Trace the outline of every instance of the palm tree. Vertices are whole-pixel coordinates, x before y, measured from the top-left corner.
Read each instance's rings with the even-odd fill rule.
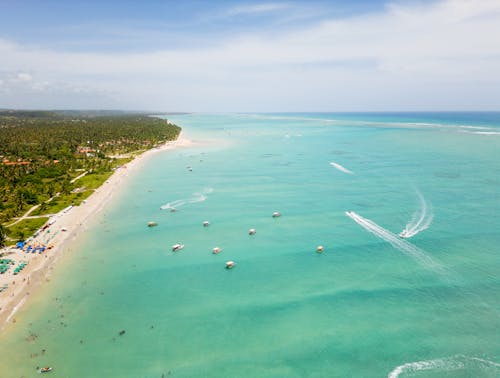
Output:
[[[0,224],[0,248],[4,247],[6,242],[6,235],[4,227]]]

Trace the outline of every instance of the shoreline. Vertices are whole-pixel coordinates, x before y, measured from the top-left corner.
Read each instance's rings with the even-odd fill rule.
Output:
[[[27,253],[19,249],[7,248],[2,249],[2,252],[12,252],[2,258],[12,259],[16,260],[16,265],[11,267],[8,271],[0,276],[0,288],[8,284],[8,288],[0,293],[0,332],[4,332],[8,326],[16,324],[16,314],[29,302],[29,296],[41,290],[44,282],[48,282],[54,268],[61,257],[67,254],[75,245],[77,240],[84,232],[87,225],[106,205],[119,191],[123,181],[141,168],[146,161],[156,153],[193,146],[195,143],[191,140],[186,138],[182,129],[176,140],[167,142],[161,146],[150,149],[137,156],[130,162],[119,168],[80,205],[65,209],[50,218],[55,221],[52,225],[32,239],[30,244],[51,244],[52,248],[41,253]],[[27,262],[26,268],[17,275],[13,275],[14,267],[23,261]]]

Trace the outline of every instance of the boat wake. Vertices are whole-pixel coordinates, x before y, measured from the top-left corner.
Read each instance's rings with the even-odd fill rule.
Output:
[[[330,165],[337,169],[338,170],[345,173],[350,174],[354,174],[354,173],[346,168],[339,164],[334,162],[330,162]]]
[[[404,230],[399,233],[399,236],[405,238],[410,238],[414,236],[420,232],[428,228],[432,222],[433,216],[432,207],[427,204],[424,198],[421,193],[417,191],[421,206],[420,210],[417,210],[413,215],[411,220],[409,221]]]
[[[465,370],[477,377],[481,372],[482,374],[490,372],[493,374],[500,373],[500,364],[487,360],[475,357],[471,357],[460,355],[451,357],[429,360],[406,363],[395,368],[388,374],[388,378],[396,378],[408,373],[413,377],[416,372],[433,370],[434,371],[452,371]]]
[[[436,262],[421,249],[406,241],[401,239],[396,235],[380,226],[374,222],[359,215],[353,211],[346,211],[345,214],[361,226],[371,233],[391,244],[395,248],[401,251],[415,260],[424,267],[430,269],[439,273],[443,273],[443,269],[441,265]]]
[[[162,210],[175,210],[187,204],[191,204],[205,201],[208,198],[207,195],[213,192],[213,188],[207,188],[202,191],[193,193],[191,197],[186,199],[182,199],[167,203],[167,204],[160,206],[161,211]]]

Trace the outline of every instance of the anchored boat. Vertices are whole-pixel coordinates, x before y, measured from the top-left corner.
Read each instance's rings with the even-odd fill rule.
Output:
[[[177,251],[181,250],[185,247],[184,246],[183,244],[174,244],[172,247],[172,251],[176,252]]]

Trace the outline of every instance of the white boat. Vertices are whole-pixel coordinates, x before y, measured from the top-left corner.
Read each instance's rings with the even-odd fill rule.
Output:
[[[236,263],[233,261],[227,261],[226,264],[226,269],[231,269],[235,267]]]
[[[151,221],[147,223],[148,227],[154,227],[158,225],[158,223],[153,221]]]
[[[281,213],[279,212],[274,212],[272,215],[273,218],[281,217]]]
[[[404,229],[406,230],[403,230],[403,231],[399,233],[399,236],[403,238],[409,238],[410,236],[408,230]]]
[[[256,232],[256,230],[252,228],[252,229],[249,230],[249,235],[254,235]]]
[[[174,244],[172,247],[172,251],[176,252],[177,251],[181,250],[185,247],[184,246],[183,244]]]
[[[215,247],[214,249],[213,247],[213,254],[217,254],[221,252],[223,250],[219,247]]]

